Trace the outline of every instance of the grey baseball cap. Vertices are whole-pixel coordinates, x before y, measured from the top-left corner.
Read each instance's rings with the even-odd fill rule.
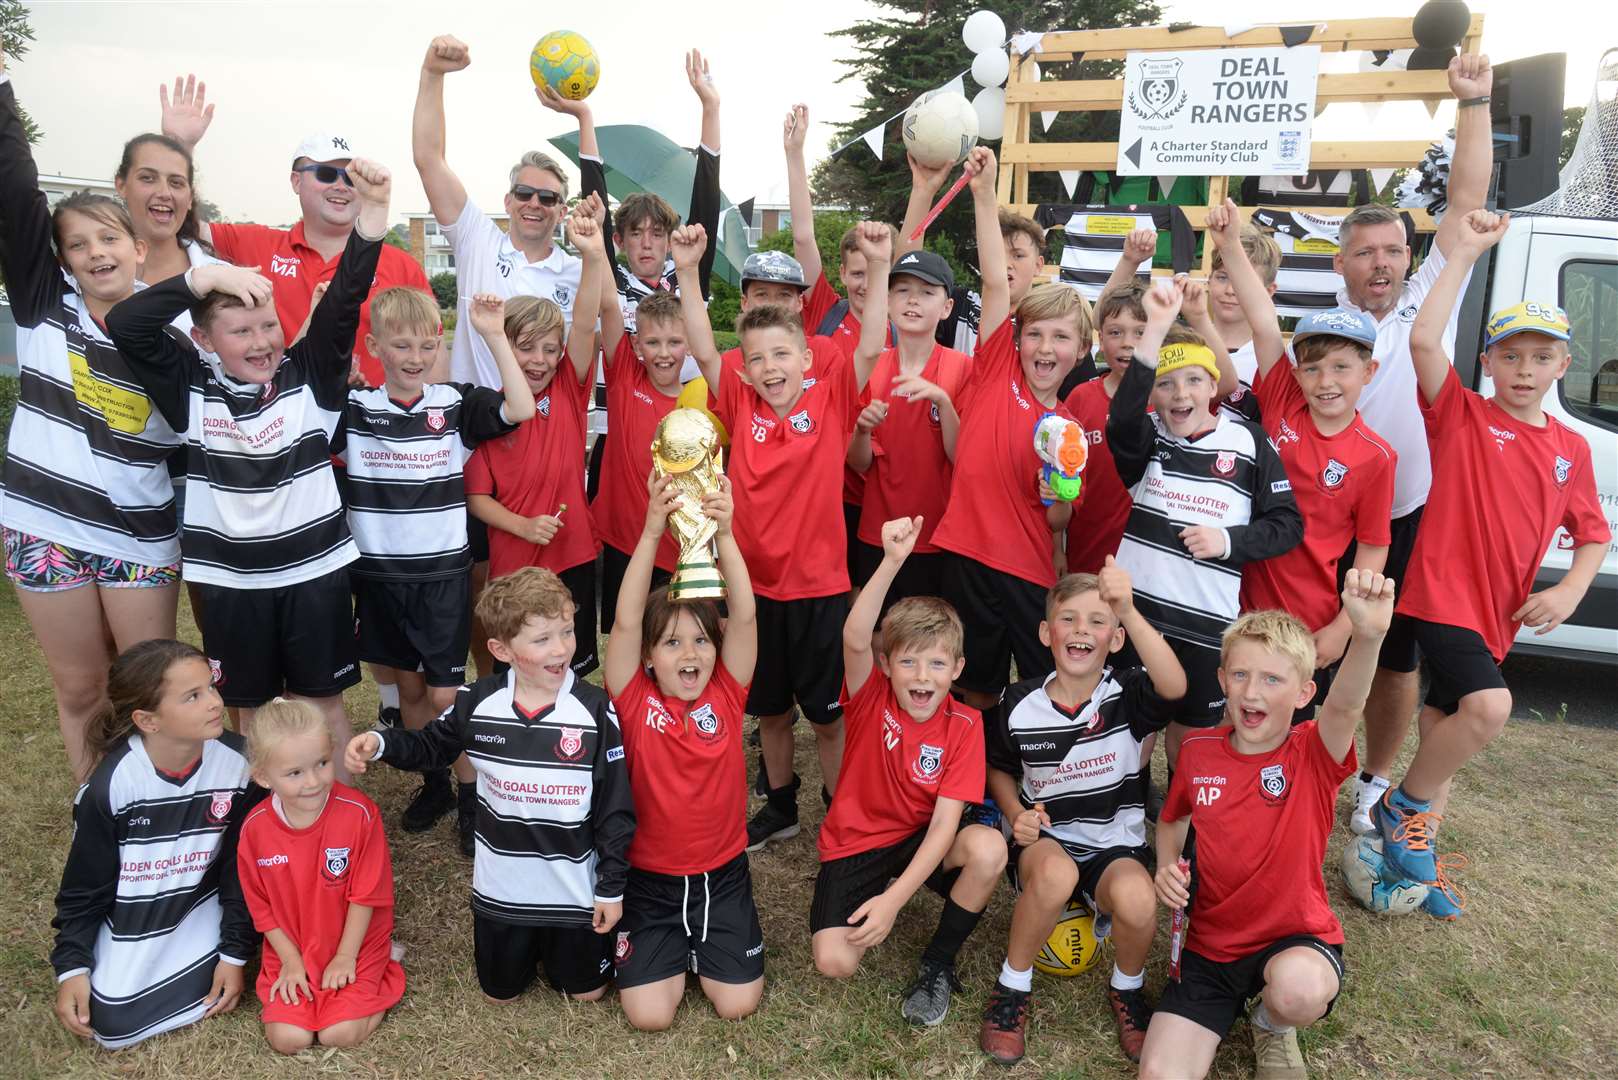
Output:
[[[803,289],[808,287],[802,266],[795,258],[778,251],[760,251],[747,256],[741,271],[741,282],[744,286],[749,280],[787,285]]]
[[[947,290],[953,290],[954,280],[952,268],[942,256],[930,251],[918,249],[906,253],[892,267],[890,278],[905,275],[913,276],[927,283],[940,286]]]

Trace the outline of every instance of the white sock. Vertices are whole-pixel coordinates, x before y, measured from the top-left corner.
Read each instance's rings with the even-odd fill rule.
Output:
[[[395,709],[400,708],[400,698],[397,684],[378,684],[378,691],[381,705],[386,708]]]
[[[1113,988],[1120,990],[1140,990],[1144,985],[1144,967],[1137,973],[1133,975],[1124,974],[1115,963],[1109,985]]]
[[[1281,1025],[1275,1022],[1270,1016],[1264,1003],[1262,1001],[1254,1008],[1250,1016],[1250,1022],[1255,1026],[1271,1033],[1282,1034],[1291,1030],[1291,1026]]]
[[[1032,984],[1032,967],[1019,971],[1011,967],[1007,959],[1002,965],[999,976],[999,982],[1006,988],[1026,993],[1031,992]]]

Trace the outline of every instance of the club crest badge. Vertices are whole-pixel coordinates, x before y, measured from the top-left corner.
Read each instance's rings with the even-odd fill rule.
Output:
[[[930,419],[930,423],[935,426],[941,425],[941,419],[938,405],[932,402],[929,409]]]
[[[324,848],[324,869],[327,876],[333,879],[341,878],[350,865],[350,847],[338,847],[340,848]]]
[[[235,791],[212,792],[208,815],[209,820],[216,823],[225,821],[229,816],[233,803]]]
[[[806,435],[812,432],[814,425],[807,408],[789,416],[788,421],[794,431],[801,435]]]
[[[428,408],[426,412],[426,425],[432,432],[439,432],[443,430],[446,424],[443,408]]]
[[[700,735],[707,739],[711,739],[718,736],[720,732],[720,720],[711,705],[704,704],[690,714],[691,721]]]
[[[1327,489],[1335,489],[1342,484],[1349,470],[1347,466],[1333,458],[1329,458],[1321,477],[1323,486]]]
[[[918,779],[927,782],[936,780],[941,769],[941,761],[944,750],[943,746],[937,746],[923,743],[919,747],[918,757],[915,764],[915,769]]]
[[[614,951],[614,963],[619,966],[627,962],[632,954],[633,948],[630,941],[630,933],[626,931],[618,931]]]
[[[573,761],[582,756],[584,750],[583,735],[583,728],[562,727],[561,736],[556,747],[557,756],[563,760]]]
[[[569,308],[573,294],[568,286],[561,284],[557,284],[553,286],[553,297],[556,304],[565,310]]]
[[[1234,451],[1217,451],[1213,468],[1216,474],[1227,477],[1234,474],[1236,463],[1236,455]]]
[[[548,394],[536,403],[537,412],[542,416],[548,418],[551,410],[549,394]]]
[[[1280,800],[1284,795],[1287,789],[1288,783],[1282,764],[1278,763],[1273,765],[1264,766],[1260,772],[1260,784],[1263,791],[1268,798],[1273,801]]]
[[[216,659],[209,658],[208,662],[210,669],[212,685],[216,686],[223,685],[225,678],[222,668],[222,662]]]
[[[1565,486],[1569,478],[1573,462],[1560,456],[1556,456],[1553,464],[1555,484],[1559,487]]]

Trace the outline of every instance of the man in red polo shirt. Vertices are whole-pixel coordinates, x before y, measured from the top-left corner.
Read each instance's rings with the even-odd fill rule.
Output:
[[[345,170],[353,155],[349,138],[327,131],[307,137],[296,148],[291,165],[291,185],[300,202],[302,220],[287,230],[252,224],[200,223],[200,236],[222,258],[241,266],[258,267],[273,283],[275,308],[288,342],[299,334],[316,299],[315,288],[332,280],[360,207]],[[370,292],[362,309],[354,346],[357,373],[368,387],[383,385],[381,362],[364,347],[370,329],[370,301],[379,291],[402,285],[432,292],[422,266],[406,251],[384,244]],[[200,108],[200,99],[178,94],[163,100],[162,133],[182,143],[192,155],[211,122],[213,107]],[[447,377],[447,371],[433,373],[432,380]]]

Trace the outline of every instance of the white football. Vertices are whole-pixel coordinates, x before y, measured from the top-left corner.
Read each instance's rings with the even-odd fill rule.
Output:
[[[1420,909],[1430,888],[1424,883],[1401,879],[1385,864],[1382,838],[1377,832],[1354,837],[1345,847],[1341,862],[1341,868],[1348,891],[1363,906],[1374,913],[1392,915],[1408,914]]]
[[[955,164],[963,160],[977,142],[979,131],[978,116],[971,103],[962,94],[940,89],[922,94],[907,110],[903,118],[902,135],[907,151],[922,165],[933,168]]]

